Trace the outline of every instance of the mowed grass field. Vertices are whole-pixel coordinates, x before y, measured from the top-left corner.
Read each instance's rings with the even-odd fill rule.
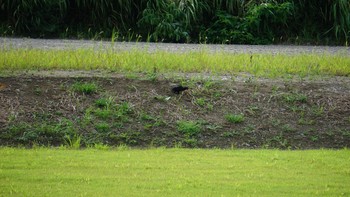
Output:
[[[341,150],[313,150],[295,151],[261,150],[177,149],[116,149],[111,150],[89,149],[79,150],[44,148],[23,149],[19,148],[8,148],[2,147],[0,151],[0,196],[350,196],[350,151],[345,149]]]

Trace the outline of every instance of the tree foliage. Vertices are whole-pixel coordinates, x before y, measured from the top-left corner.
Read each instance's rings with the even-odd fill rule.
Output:
[[[116,32],[123,37],[136,38],[138,34],[143,40],[175,42],[241,43],[257,44],[290,41],[324,43],[328,41],[335,44],[342,44],[347,43],[350,37],[350,0],[321,1],[317,0],[146,0],[31,0],[0,0],[0,35],[7,35],[41,37],[109,38]]]

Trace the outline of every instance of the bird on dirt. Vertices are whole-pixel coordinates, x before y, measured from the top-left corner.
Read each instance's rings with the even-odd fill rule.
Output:
[[[174,87],[173,86],[172,91],[173,93],[178,94],[181,92],[186,90],[190,88],[186,87],[179,85]]]

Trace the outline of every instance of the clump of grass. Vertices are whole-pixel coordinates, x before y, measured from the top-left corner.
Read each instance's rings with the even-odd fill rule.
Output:
[[[307,101],[307,96],[305,94],[297,93],[287,93],[289,94],[284,94],[283,97],[286,102],[291,103],[297,103],[295,102],[306,103]]]
[[[183,143],[187,145],[189,147],[193,147],[191,148],[197,147],[198,143],[198,140],[194,138],[185,138],[183,141]]]
[[[178,131],[179,131],[184,134],[188,136],[194,136],[200,133],[201,131],[201,127],[199,123],[198,122],[190,121],[178,121],[177,123],[177,127]]]
[[[226,120],[231,123],[236,123],[234,124],[239,123],[240,123],[244,121],[245,119],[244,115],[242,114],[226,114],[225,117]]]
[[[117,110],[119,115],[124,115],[131,114],[133,111],[132,105],[131,104],[127,102],[124,102],[122,103],[117,106]]]
[[[99,118],[104,119],[104,120],[109,118],[113,116],[114,112],[113,110],[109,109],[101,109],[99,108],[94,111],[94,115]]]
[[[96,124],[95,127],[98,132],[105,133],[110,131],[110,125],[106,122],[103,122]]]
[[[96,106],[102,108],[109,108],[113,105],[114,101],[115,100],[111,97],[107,98],[100,98],[95,101]]]
[[[79,149],[81,146],[81,137],[80,135],[76,135],[72,136],[67,135],[66,137],[65,135],[65,143],[68,148],[75,149]]]
[[[316,105],[314,106],[313,106],[311,110],[312,110],[312,112],[314,115],[319,117],[323,115],[324,113],[324,109],[325,111],[324,106],[325,105],[319,105],[321,106]]]
[[[221,134],[221,136],[227,138],[237,136],[241,135],[240,134],[238,131],[232,130],[234,131],[225,131],[225,132]]]
[[[286,124],[282,126],[282,131],[287,132],[293,132],[297,130],[291,126],[292,125]]]
[[[80,92],[80,93],[89,94],[96,93],[98,89],[98,85],[97,84],[92,82],[93,83],[87,83],[77,82],[72,85],[72,87],[73,91]]]
[[[140,135],[141,137],[141,133],[137,131],[129,130],[126,131],[121,133],[117,135],[111,136],[111,138],[121,143],[122,144],[131,145],[135,145],[141,140]]]
[[[206,105],[206,100],[203,98],[199,98],[195,100],[195,102],[198,106],[203,107]]]
[[[96,143],[91,147],[98,150],[110,150],[111,148],[109,145],[101,143]]]

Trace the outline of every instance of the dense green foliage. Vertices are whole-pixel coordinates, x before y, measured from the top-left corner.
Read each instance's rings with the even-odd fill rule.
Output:
[[[304,43],[309,42],[323,44],[347,44],[350,37],[350,0],[323,1],[315,0],[194,0],[138,0],[134,1],[126,0],[101,0],[97,1],[89,0],[35,0],[0,0],[0,35],[13,36],[50,37],[102,39],[103,38],[111,38],[115,40],[132,40],[178,42],[225,43],[240,43],[261,44],[281,42]]]

